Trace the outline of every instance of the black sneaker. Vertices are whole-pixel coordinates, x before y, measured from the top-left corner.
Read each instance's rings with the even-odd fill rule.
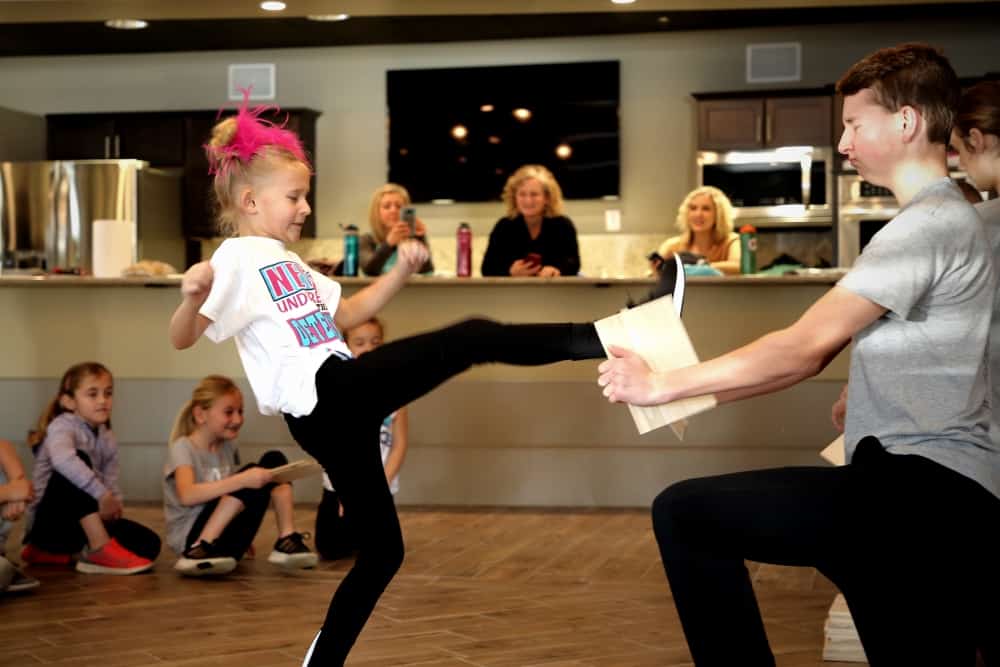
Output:
[[[235,569],[237,562],[235,558],[221,553],[214,543],[202,540],[188,548],[174,566],[175,570],[186,576],[207,576],[227,574]]]
[[[9,593],[15,593],[30,590],[40,586],[40,580],[25,574],[21,571],[15,568],[13,578],[5,591]]]
[[[672,258],[664,261],[659,267],[657,283],[651,290],[645,299],[635,302],[630,299],[626,305],[630,308],[649,302],[667,295],[672,295],[675,311],[679,317],[682,311],[686,280],[685,274],[680,256],[676,253]]]
[[[304,541],[310,535],[294,532],[277,540],[273,550],[268,557],[268,561],[285,568],[292,569],[310,568],[315,567],[319,558],[305,545]]]

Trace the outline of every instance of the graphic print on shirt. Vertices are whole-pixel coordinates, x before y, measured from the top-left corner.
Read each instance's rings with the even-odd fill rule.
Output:
[[[380,428],[380,447],[384,450],[390,450],[393,444],[392,429],[392,423],[396,415],[395,411],[385,418]]]
[[[282,261],[259,269],[260,273],[279,312],[291,315],[295,310],[314,305],[315,309],[304,314],[299,314],[285,319],[295,334],[300,346],[309,348],[341,340],[342,336],[336,327],[327,307],[320,298],[311,275],[294,261]]]

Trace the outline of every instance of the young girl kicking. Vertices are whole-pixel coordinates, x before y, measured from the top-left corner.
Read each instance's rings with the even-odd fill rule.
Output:
[[[354,516],[359,529],[358,558],[336,592],[322,628],[306,656],[306,665],[341,665],[380,596],[400,566],[404,552],[401,531],[377,444],[383,418],[474,364],[490,362],[535,365],[604,356],[593,324],[503,325],[486,319],[468,320],[440,330],[391,342],[355,359],[339,333],[372,318],[428,259],[427,247],[410,239],[399,244],[396,266],[350,298],[341,298],[341,285],[309,269],[285,244],[297,241],[310,208],[306,200],[311,168],[297,135],[258,120],[259,110],[244,109],[217,125],[207,149],[214,178],[214,189],[223,235],[237,235],[224,241],[209,260],[193,265],[180,285],[183,298],[170,323],[170,339],[178,350],[192,346],[204,332],[215,343],[233,337],[262,414],[283,415],[295,440],[325,467],[346,511]]]
[[[271,469],[288,463],[280,451],[267,451],[258,463],[240,467],[235,440],[243,423],[243,398],[239,389],[229,378],[213,375],[201,380],[193,391],[191,399],[181,408],[172,431],[163,481],[167,542],[181,556],[174,568],[183,574],[193,576],[229,573],[251,546],[269,505],[273,506],[278,529],[278,538],[268,560],[283,567],[303,568],[316,566],[317,558],[304,544],[303,535],[294,530],[292,488],[290,483],[278,484],[271,481]]]

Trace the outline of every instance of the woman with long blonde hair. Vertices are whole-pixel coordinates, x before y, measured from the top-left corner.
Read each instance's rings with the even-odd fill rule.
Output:
[[[675,225],[681,233],[666,240],[658,250],[659,258],[668,259],[677,253],[684,252],[702,256],[714,268],[725,274],[737,274],[740,270],[741,251],[738,234],[733,232],[733,209],[728,197],[719,189],[711,186],[703,186],[690,191],[679,206]],[[654,259],[654,264],[661,260]]]
[[[415,219],[414,227],[411,231],[409,224],[401,218],[402,209],[411,204],[410,196],[405,187],[394,183],[385,183],[373,192],[369,205],[368,218],[371,231],[361,236],[359,240],[359,264],[366,275],[375,276],[388,272],[395,265],[397,257],[396,250],[399,244],[412,236],[429,248],[426,236],[426,226],[419,218]],[[434,269],[432,260],[429,256],[419,272],[423,274],[433,273]]]

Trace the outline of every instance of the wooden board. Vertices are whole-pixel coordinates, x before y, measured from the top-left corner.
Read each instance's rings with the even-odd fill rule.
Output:
[[[846,459],[844,436],[841,434],[821,451],[820,455],[823,459],[837,466],[845,465]]]
[[[657,373],[694,365],[699,361],[685,328],[675,310],[671,296],[665,296],[600,320],[595,323],[598,334],[607,354],[608,346],[615,345],[635,351]],[[679,438],[683,438],[686,423],[685,418],[708,410],[716,406],[717,402],[713,394],[682,399],[658,406],[628,406],[639,433],[643,434],[669,424]]]
[[[301,459],[272,469],[273,475],[273,481],[279,483],[284,483],[322,473],[323,469],[319,463],[311,459]]]

